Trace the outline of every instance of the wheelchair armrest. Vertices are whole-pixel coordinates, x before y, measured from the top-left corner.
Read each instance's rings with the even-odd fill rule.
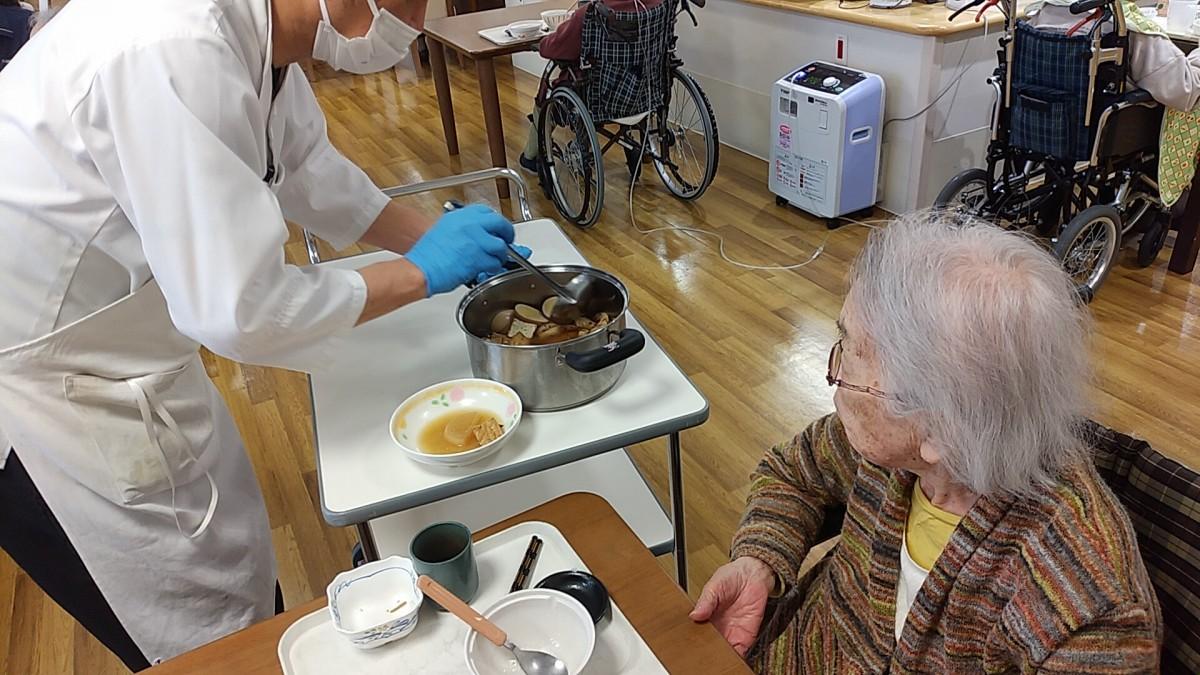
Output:
[[[1144,89],[1135,89],[1126,93],[1115,102],[1116,105],[1128,106],[1146,103],[1151,103],[1155,101],[1150,93]]]

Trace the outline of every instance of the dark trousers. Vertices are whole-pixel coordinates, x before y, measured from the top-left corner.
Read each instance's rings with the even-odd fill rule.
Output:
[[[10,452],[7,462],[0,472],[0,547],[37,583],[39,587],[121,660],[133,672],[148,669],[151,665],[124,628],[90,575],[74,547],[25,470],[15,452]],[[282,594],[276,584],[276,610],[282,612]]]

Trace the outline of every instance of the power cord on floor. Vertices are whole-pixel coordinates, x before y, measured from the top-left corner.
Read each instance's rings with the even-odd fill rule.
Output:
[[[808,258],[798,263],[782,265],[759,265],[742,262],[733,258],[727,253],[725,237],[719,233],[701,228],[673,225],[647,229],[642,229],[637,222],[633,205],[634,190],[641,176],[642,164],[650,135],[644,131],[637,163],[635,164],[636,178],[631,174],[631,181],[628,196],[628,206],[631,224],[636,231],[644,235],[665,231],[676,231],[702,235],[714,238],[718,241],[718,253],[722,260],[730,264],[743,269],[768,271],[785,271],[801,268],[815,261],[823,252],[834,230],[829,230],[819,245]],[[872,229],[879,229],[879,225],[871,223],[887,224],[885,220],[873,221],[862,221],[850,218],[842,217],[847,223]]]
[[[650,134],[651,115],[643,119],[641,144],[637,161],[630,169],[631,179],[628,197],[628,206],[631,224],[636,231],[643,235],[666,231],[685,232],[715,238],[718,243],[718,253],[722,260],[737,267],[750,270],[781,271],[798,269],[815,261],[823,252],[834,230],[828,231],[820,244],[807,259],[799,263],[784,265],[756,265],[735,260],[727,253],[725,237],[718,233],[700,228],[674,225],[648,229],[643,229],[638,225],[633,206],[634,191],[643,171],[643,163]],[[875,229],[876,226],[860,221],[844,218],[849,223]],[[650,85],[649,78],[643,78],[644,86],[648,99]],[[647,10],[640,0],[635,0],[639,12]]]

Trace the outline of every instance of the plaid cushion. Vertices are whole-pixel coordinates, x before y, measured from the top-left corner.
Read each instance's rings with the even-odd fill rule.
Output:
[[[1093,138],[1085,122],[1087,96],[1091,83],[1089,72],[1091,44],[1088,34],[1083,33],[1068,37],[1062,33],[1036,29],[1024,21],[1019,21],[1015,33],[1010,108],[1010,128],[1011,142],[1014,146],[1060,159],[1077,161],[1090,158]]]
[[[30,37],[31,23],[33,13],[23,8],[6,6],[0,8],[0,69],[3,69]]]
[[[1162,609],[1164,625],[1162,673],[1200,673],[1200,474],[1180,463],[1161,455],[1147,443],[1091,422],[1088,427],[1095,451],[1094,459],[1099,472],[1127,509],[1138,536],[1139,546]]]
[[[615,12],[598,2],[590,2],[584,19],[581,49],[581,64],[586,74],[583,97],[594,122],[598,123],[647,112],[659,106],[663,99],[666,70],[665,60],[671,28],[671,3],[666,2],[641,12]]]

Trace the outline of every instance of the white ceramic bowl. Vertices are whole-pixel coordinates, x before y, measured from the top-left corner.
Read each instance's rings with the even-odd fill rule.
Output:
[[[372,649],[404,637],[415,629],[424,595],[417,586],[417,576],[410,559],[398,556],[392,556],[339,574],[327,587],[329,610],[336,630],[359,648]],[[390,611],[402,601],[407,603],[395,611]]]
[[[541,12],[541,19],[549,30],[554,31],[560,25],[565,22],[569,14],[569,10],[561,9],[554,9]]]
[[[445,382],[429,387],[411,396],[395,410],[388,425],[392,438],[405,454],[416,461],[432,465],[459,466],[482,460],[498,451],[513,436],[523,415],[523,406],[517,393],[506,385],[489,380],[470,378]],[[501,437],[476,449],[459,453],[438,455],[421,452],[418,447],[421,434],[426,426],[448,413],[468,409],[489,412],[499,418],[505,431]]]
[[[595,627],[587,611],[581,603],[564,593],[548,589],[530,589],[509,594],[482,613],[506,632],[510,641],[520,648],[544,651],[562,659],[571,675],[580,673],[591,657],[595,644]],[[467,664],[472,675],[504,675],[522,673],[516,661],[508,650],[496,646],[472,630],[466,639],[465,648]]]
[[[525,20],[511,23],[505,28],[512,37],[519,39],[531,38],[539,34],[544,28],[544,23],[540,20]]]

